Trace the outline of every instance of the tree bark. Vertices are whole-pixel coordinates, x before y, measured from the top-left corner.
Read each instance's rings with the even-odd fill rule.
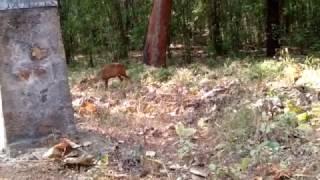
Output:
[[[266,49],[267,47],[266,53],[267,57],[272,57],[276,54],[276,50],[281,47],[280,46],[279,39],[280,41],[280,14],[281,10],[280,3],[281,5],[280,0],[266,0],[267,15],[266,22]]]
[[[121,5],[119,0],[112,0],[112,6],[114,10],[115,15],[111,15],[110,17],[114,24],[116,29],[118,30],[119,36],[120,45],[120,49],[117,50],[117,57],[115,58],[127,58],[128,56],[128,40],[125,27],[123,23],[122,15],[121,10]]]
[[[130,14],[132,7],[132,2],[133,4],[132,0],[125,0],[124,2],[125,10],[126,14],[125,12],[125,27],[126,41],[128,44],[129,40],[129,35],[128,37],[129,32],[132,27],[133,23],[132,25],[132,22]]]
[[[166,54],[168,38],[171,16],[172,0],[153,0],[153,6],[151,14],[149,20],[148,30],[144,50],[144,64],[151,65],[157,67],[166,67]]]
[[[223,54],[222,39],[221,31],[220,26],[221,21],[220,14],[220,0],[208,0],[208,11],[209,27],[210,41],[216,52],[219,55]]]
[[[186,63],[190,64],[192,59],[191,58],[191,53],[192,49],[191,45],[192,33],[191,27],[188,24],[189,21],[191,21],[191,18],[189,14],[192,10],[191,11],[190,6],[189,2],[191,1],[186,1],[183,9],[182,10],[182,27],[184,47],[185,51],[184,55],[184,59]]]

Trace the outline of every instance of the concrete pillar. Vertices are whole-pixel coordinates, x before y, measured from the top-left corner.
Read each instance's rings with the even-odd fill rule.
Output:
[[[6,136],[5,127],[3,114],[2,107],[2,103],[1,88],[1,83],[0,86],[0,154],[5,150],[7,142],[6,144]]]
[[[34,147],[39,139],[53,133],[59,132],[65,134],[74,131],[75,127],[73,121],[73,112],[70,93],[68,85],[67,70],[63,45],[61,35],[59,19],[56,0],[1,0],[0,5],[0,82],[2,98],[2,113],[0,105],[0,150],[4,144],[10,149]],[[5,127],[1,127],[4,123]]]

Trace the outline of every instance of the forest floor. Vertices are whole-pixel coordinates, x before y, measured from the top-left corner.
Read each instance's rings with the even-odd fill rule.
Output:
[[[89,167],[74,168],[62,166],[59,162],[44,160],[33,154],[33,158],[21,158],[0,163],[0,179],[133,179],[224,179],[253,179],[257,180],[268,179],[320,179],[320,101],[320,59],[313,57],[292,57],[288,55],[278,60],[249,57],[241,58],[194,58],[197,62],[187,65],[171,65],[166,69],[157,69],[145,66],[137,62],[131,62],[127,64],[130,81],[121,82],[117,79],[110,81],[109,88],[105,90],[103,82],[96,83],[91,81],[98,69],[72,67],[69,71],[69,77],[76,122],[81,135],[67,138],[78,143],[90,142],[87,151],[95,156],[95,164]],[[47,149],[37,150],[40,155]]]

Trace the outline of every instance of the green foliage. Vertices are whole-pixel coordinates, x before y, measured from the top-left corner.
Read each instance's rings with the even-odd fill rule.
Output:
[[[313,131],[313,129],[310,124],[300,124],[297,128],[297,129],[307,133],[309,133]]]
[[[309,121],[311,116],[307,113],[309,112],[304,112],[300,114],[298,114],[296,115],[298,123],[305,123]]]
[[[107,166],[109,163],[109,158],[108,154],[104,155],[103,155],[100,160],[101,164]]]
[[[168,69],[166,68],[162,68],[158,70],[154,75],[156,79],[157,80],[161,82],[166,81],[170,80],[168,79],[172,76],[172,72]]]
[[[146,71],[141,75],[142,80],[147,83],[159,83],[164,82],[169,80],[173,74],[175,68],[152,68],[148,67]]]
[[[248,77],[252,80],[256,79],[258,80],[262,80],[268,77],[268,78],[272,78],[278,76],[283,68],[283,65],[280,63],[273,61],[263,61],[265,62],[257,63],[253,64],[249,69],[248,73]]]
[[[176,70],[171,79],[171,83],[176,84],[183,84],[189,86],[191,86],[195,84],[196,82],[197,84],[195,77],[195,76],[192,71],[192,70],[185,68],[180,68]]]
[[[275,122],[278,122],[280,126],[289,127],[296,127],[297,125],[297,118],[295,113],[289,112],[287,113],[281,114],[275,117]]]
[[[280,144],[276,141],[272,141],[269,140],[265,141],[263,143],[259,144],[255,150],[251,151],[251,155],[255,156],[253,154],[257,153],[261,153],[261,151],[265,150],[270,152],[275,153],[279,151],[280,149]]]
[[[224,123],[223,127],[226,131],[225,137],[228,142],[232,144],[238,144],[246,142],[246,141],[252,137],[255,131],[255,125],[254,127],[255,118],[253,110],[245,107],[240,109],[237,112],[230,115],[229,120]]]
[[[229,53],[237,55],[253,52],[264,47],[265,33],[265,15],[264,11],[266,2],[262,1],[249,1],[231,0],[227,1],[189,0],[178,0],[173,2],[173,6],[171,23],[170,42],[174,44],[183,44],[183,59],[190,61],[193,46],[202,46],[210,56],[216,55],[218,50],[211,37],[220,36],[217,40],[221,41],[221,50],[225,53]],[[64,42],[68,60],[72,60],[74,55],[83,54],[86,56],[93,55],[103,55],[107,54],[113,58],[118,59],[124,58],[128,50],[142,50],[144,46],[149,16],[152,8],[152,0],[145,1],[141,0],[130,1],[104,0],[99,1],[83,0],[61,0],[61,7],[60,11]],[[281,20],[282,23],[279,32],[281,35],[281,44],[288,46],[298,47],[303,52],[308,48],[315,51],[320,49],[319,25],[320,7],[320,3],[315,0],[306,1],[296,0],[285,1],[283,5],[283,16]],[[254,79],[259,79],[264,78],[265,72],[257,67],[253,67],[253,71],[250,76]],[[210,13],[213,9],[211,3],[216,3],[217,18]],[[212,36],[212,26],[216,27],[219,23],[218,35]],[[210,60],[208,63],[212,65],[216,64],[215,60]],[[216,26],[211,24],[214,17],[216,22]]]
[[[251,159],[249,158],[243,158],[242,160],[241,158],[240,168],[241,170],[246,171],[248,169]]]
[[[195,134],[196,133],[196,129],[192,128],[187,128],[181,123],[179,123],[175,126],[176,132],[180,138],[185,139],[189,138]]]
[[[302,113],[304,111],[301,107],[297,106],[295,102],[292,100],[287,100],[285,104],[286,108],[285,109],[286,112],[297,113],[295,114],[299,113]]]
[[[83,68],[83,66],[72,66],[74,67],[69,67],[68,78],[69,83],[72,87],[75,84],[79,84],[81,80],[82,80],[88,77],[92,76],[97,73],[97,70],[96,70],[92,68]]]
[[[197,63],[194,63],[190,65],[189,64],[188,68],[191,69],[194,75],[200,75],[202,76],[209,73],[210,71],[207,67]]]
[[[130,10],[129,15],[128,17],[132,24],[129,27],[129,32],[128,36],[130,41],[129,43],[130,49],[136,50],[137,49],[143,49],[144,45],[144,42],[147,29],[148,21],[149,13],[150,15],[152,5],[152,1],[150,0],[145,1],[141,0],[135,0],[137,1],[133,1],[133,5],[131,9]]]
[[[114,58],[120,58],[130,50],[141,50],[144,44],[149,17],[152,5],[152,0],[142,1],[143,0],[129,1],[106,0],[98,1],[84,0],[80,1],[76,0],[61,0],[61,7],[60,11],[64,42],[67,54],[67,58],[71,60],[74,55],[81,54],[87,55],[98,54],[100,55],[109,54]],[[184,45],[185,48],[183,54],[186,61],[191,54],[191,46],[206,46],[209,55],[215,55],[217,51],[216,47],[210,38],[210,33],[212,22],[211,6],[213,2],[218,2],[215,9],[218,13],[217,18],[221,39],[222,51],[236,54],[258,49],[264,47],[265,31],[265,1],[247,1],[231,0],[227,1],[189,0],[178,0],[173,2],[170,38],[171,43]],[[320,4],[317,0],[306,1],[296,0],[285,1],[283,5],[283,11],[282,24],[279,30],[281,37],[281,44],[289,46],[299,47],[303,51],[308,48],[312,50],[320,50],[319,36],[320,30],[319,26]],[[259,79],[264,77],[264,72],[257,70],[250,75],[254,79]],[[209,61],[209,64],[214,64],[214,61]]]
[[[311,56],[312,57],[306,57],[305,62],[306,65],[310,67],[315,69],[319,69],[320,67],[320,58],[316,58]]]
[[[141,79],[144,72],[145,72],[145,68],[143,64],[138,63],[136,64],[130,64],[128,67],[128,73],[131,79],[134,80],[139,80]]]
[[[192,128],[188,128],[184,126],[180,121],[175,127],[176,132],[180,139],[179,142],[180,147],[178,150],[179,157],[182,158],[190,153],[190,152],[194,146],[194,145],[190,140],[191,137],[196,133],[196,129]]]

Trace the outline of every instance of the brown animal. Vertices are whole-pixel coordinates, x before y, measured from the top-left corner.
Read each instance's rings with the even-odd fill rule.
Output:
[[[105,86],[107,89],[108,85],[108,81],[110,78],[114,78],[117,77],[121,80],[119,81],[123,81],[123,77],[124,78],[130,79],[126,73],[126,69],[124,65],[119,63],[114,63],[110,64],[106,64],[98,74],[98,78],[103,80],[104,82],[105,80]]]

